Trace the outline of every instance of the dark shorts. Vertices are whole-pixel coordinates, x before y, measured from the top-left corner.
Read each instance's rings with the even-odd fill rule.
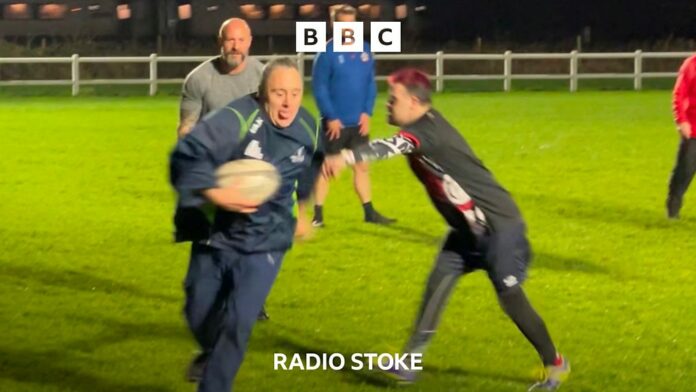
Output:
[[[343,149],[352,149],[361,145],[369,143],[369,137],[360,134],[358,126],[349,127],[345,127],[341,130],[340,137],[334,140],[329,140],[326,130],[326,122],[324,119],[322,123],[325,146],[325,150],[327,154],[334,154],[338,153]]]
[[[526,280],[527,270],[532,258],[531,248],[526,236],[526,230],[524,224],[517,226],[511,226],[487,236],[475,244],[465,236],[455,230],[450,231],[438,256],[437,267],[447,271],[465,274],[477,270],[485,270],[498,293],[521,284]]]

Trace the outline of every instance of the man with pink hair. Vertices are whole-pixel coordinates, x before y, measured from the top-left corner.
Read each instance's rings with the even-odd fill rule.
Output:
[[[431,105],[432,88],[428,76],[419,70],[406,68],[397,71],[389,77],[389,99],[387,106],[390,124],[400,127],[400,132],[389,138],[374,140],[368,144],[345,150],[339,154],[327,157],[324,163],[324,174],[329,177],[334,176],[347,165],[384,159],[405,154],[414,173],[424,186],[434,206],[447,222],[450,228],[430,274],[413,332],[404,350],[406,354],[422,354],[435,333],[441,314],[458,279],[466,274],[480,269],[486,272],[495,289],[501,307],[538,352],[545,367],[545,377],[530,388],[537,390],[556,390],[570,373],[570,363],[558,353],[544,322],[530,304],[522,288],[531,258],[531,250],[526,235],[526,226],[518,208],[512,198],[477,157],[461,134]],[[388,373],[401,382],[413,382],[416,375],[413,370],[395,369]]]

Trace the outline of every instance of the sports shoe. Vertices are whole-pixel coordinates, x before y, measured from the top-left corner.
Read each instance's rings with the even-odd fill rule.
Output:
[[[386,217],[382,215],[379,212],[375,211],[370,214],[365,216],[365,222],[370,223],[382,225],[389,225],[394,223],[398,220],[395,219]]]
[[[410,385],[416,382],[416,378],[418,374],[418,372],[414,370],[408,370],[392,368],[383,371],[384,375],[395,382],[399,385]]]
[[[202,380],[203,374],[209,358],[210,354],[209,352],[201,352],[194,357],[187,370],[186,375],[186,379],[190,382],[199,382]]]
[[[674,220],[679,219],[679,213],[682,205],[682,201],[675,197],[669,196],[666,203],[667,213],[667,217]]]
[[[558,389],[563,382],[565,382],[569,375],[571,370],[570,364],[562,355],[558,355],[554,364],[546,366],[544,370],[544,379],[532,385],[528,390],[529,391],[541,390],[554,391]]]
[[[311,223],[312,225],[312,227],[318,228],[322,228],[324,227],[324,223],[323,220],[318,219],[314,218]]]
[[[264,306],[257,316],[257,320],[260,321],[265,321],[270,319],[270,316],[268,315]]]
[[[413,370],[401,367],[397,367],[396,363],[390,368],[382,371],[382,374],[388,378],[393,381],[398,385],[408,385],[412,384],[416,381],[419,371],[420,370]]]

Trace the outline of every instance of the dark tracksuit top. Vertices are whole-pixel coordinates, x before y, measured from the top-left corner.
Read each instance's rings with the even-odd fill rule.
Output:
[[[323,150],[317,122],[307,110],[300,108],[296,118],[287,128],[276,128],[254,96],[250,95],[234,101],[203,119],[186,137],[179,141],[170,158],[170,180],[179,195],[178,210],[175,219],[178,241],[205,240],[208,245],[215,248],[235,250],[244,253],[284,251],[291,247],[296,221],[293,212],[296,192],[298,200],[306,199],[309,195],[323,158]],[[201,194],[202,190],[216,187],[215,170],[224,163],[238,159],[261,159],[274,165],[279,172],[282,180],[279,190],[270,200],[259,206],[255,213],[243,214],[216,208],[212,225],[208,224],[203,211],[211,205]]]
[[[520,212],[510,195],[496,180],[491,173],[476,156],[466,141],[454,127],[436,110],[432,109],[415,122],[404,128],[392,138],[375,140],[366,145],[352,150],[356,161],[383,159],[399,154],[407,155],[411,169],[424,186],[435,207],[452,228],[475,239],[479,239],[489,234],[524,225]]]

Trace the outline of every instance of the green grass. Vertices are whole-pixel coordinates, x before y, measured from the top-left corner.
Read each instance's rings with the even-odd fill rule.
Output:
[[[171,244],[173,194],[167,183],[167,155],[174,141],[177,109],[176,97],[142,98],[6,98],[1,98],[2,140],[0,147],[0,391],[192,391],[193,387],[183,381],[183,371],[195,347],[182,319],[182,282],[187,266],[188,246]],[[438,94],[435,105],[462,131],[482,159],[517,200],[527,220],[536,257],[525,287],[562,351],[572,360],[574,370],[565,391],[691,391],[696,383],[696,316],[695,312],[696,193],[688,194],[682,221],[666,222],[662,205],[678,139],[671,121],[669,92],[518,93]],[[400,218],[394,229],[361,224],[361,210],[346,173],[332,188],[325,212],[328,227],[290,252],[267,303],[272,319],[256,328],[236,384],[237,391],[378,391],[386,389],[351,371],[273,372],[273,352],[398,352],[408,333],[429,269],[445,227],[401,158],[373,166],[374,204],[387,215]],[[535,353],[499,308],[485,273],[475,273],[461,280],[444,315],[442,324],[427,356],[422,380],[412,390],[524,391],[538,360]],[[384,96],[380,96],[373,126],[378,136],[393,132],[384,125]]]

